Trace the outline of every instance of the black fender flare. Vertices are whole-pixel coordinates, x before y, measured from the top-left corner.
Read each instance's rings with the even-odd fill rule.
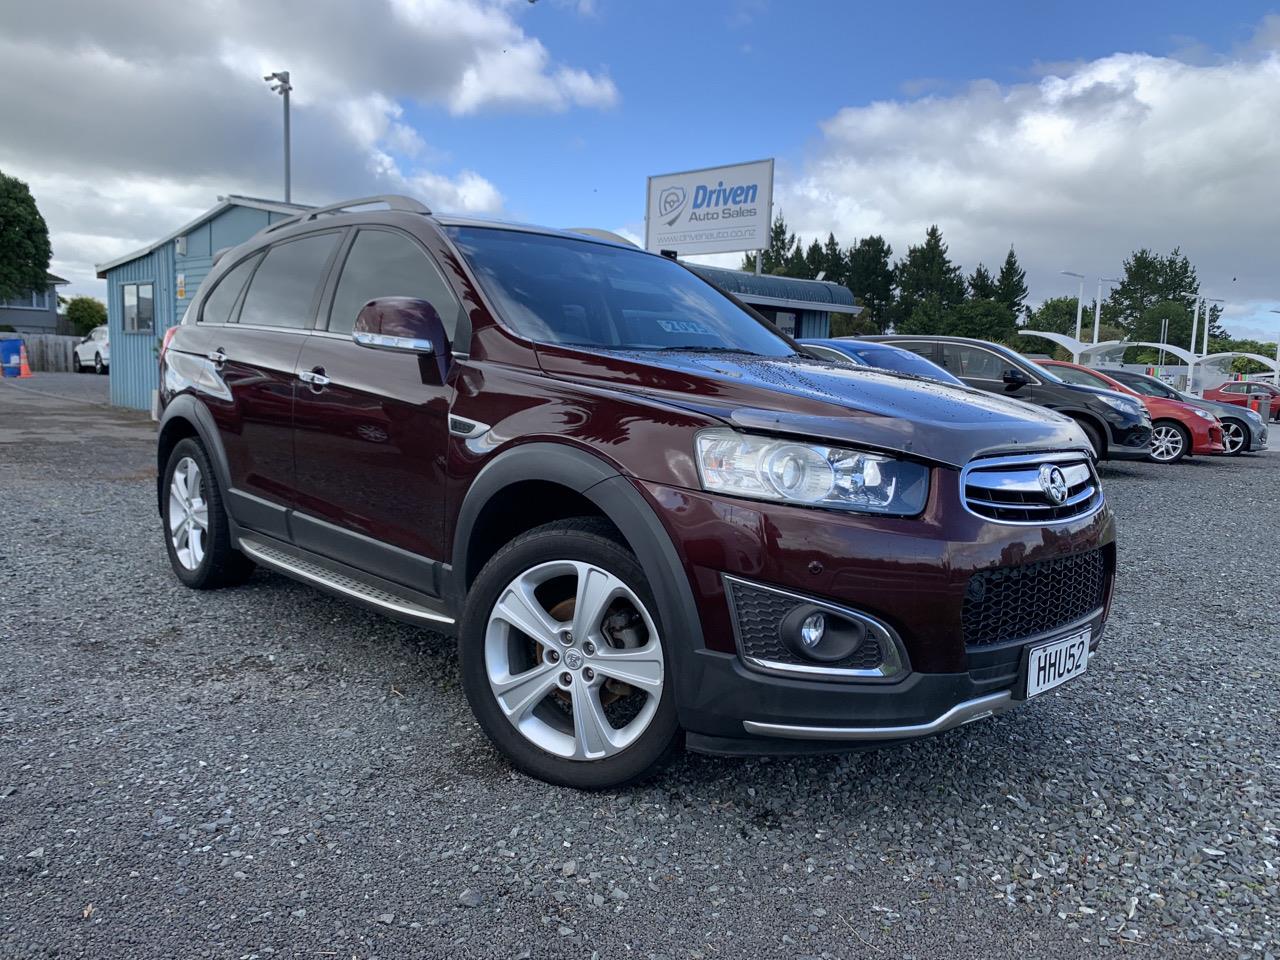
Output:
[[[692,659],[704,646],[701,619],[689,580],[670,536],[654,510],[629,479],[609,463],[581,449],[554,443],[534,442],[520,445],[494,457],[479,473],[466,494],[458,516],[453,543],[450,591],[460,611],[467,587],[468,553],[475,524],[485,506],[505,488],[526,480],[542,480],[567,487],[589,500],[616,526],[635,553],[653,589],[673,666],[677,704],[683,703],[682,678],[691,677]]]
[[[157,508],[163,514],[164,472],[166,464],[158,462],[158,454],[163,444],[167,431],[175,421],[184,421],[194,429],[213,465],[221,490],[225,493],[230,490],[230,472],[227,458],[216,423],[207,407],[189,394],[180,394],[168,403],[160,419],[157,434]]]

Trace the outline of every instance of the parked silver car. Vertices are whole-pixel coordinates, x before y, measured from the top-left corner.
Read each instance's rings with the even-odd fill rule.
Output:
[[[1225,454],[1232,455],[1265,449],[1268,442],[1268,432],[1266,424],[1258,413],[1241,406],[1201,398],[1175,390],[1163,381],[1151,376],[1127,370],[1107,368],[1103,371],[1109,376],[1131,387],[1138,392],[1147,395],[1182,401],[1214,414],[1221,420],[1223,427]]]

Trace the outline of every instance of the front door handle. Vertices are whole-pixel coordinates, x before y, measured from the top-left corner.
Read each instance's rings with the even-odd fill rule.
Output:
[[[311,370],[299,372],[298,377],[303,381],[309,384],[314,388],[322,387],[330,383],[330,379],[325,375],[325,371],[323,367],[316,367]]]
[[[220,346],[206,355],[207,359],[219,366],[225,364],[228,359],[227,355]]]

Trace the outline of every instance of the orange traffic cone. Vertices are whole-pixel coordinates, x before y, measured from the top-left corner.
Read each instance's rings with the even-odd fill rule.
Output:
[[[25,344],[20,345],[19,362],[19,378],[29,378],[33,376],[32,372],[29,365]]]

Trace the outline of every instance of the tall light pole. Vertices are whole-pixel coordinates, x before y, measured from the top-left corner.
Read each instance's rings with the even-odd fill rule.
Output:
[[[1093,333],[1093,344],[1099,343],[1100,319],[1100,315],[1102,291],[1104,283],[1119,283],[1124,282],[1118,278],[1099,278],[1097,298],[1095,304],[1095,313]]]
[[[284,202],[291,202],[290,136],[290,93],[292,89],[289,71],[278,71],[263,77],[271,85],[271,89],[281,95],[283,99],[284,164]]]
[[[1081,337],[1082,329],[1082,313],[1083,305],[1082,301],[1085,278],[1083,274],[1065,270],[1060,273],[1065,276],[1070,276],[1079,280],[1079,287],[1077,301],[1077,310],[1075,339],[1079,342]]]

